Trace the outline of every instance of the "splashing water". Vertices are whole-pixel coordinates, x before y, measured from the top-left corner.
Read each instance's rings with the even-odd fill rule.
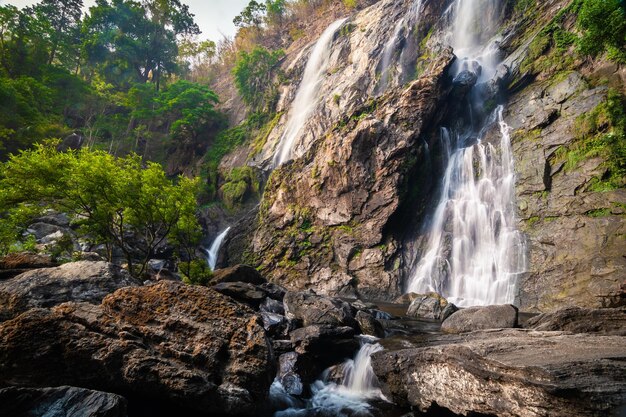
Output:
[[[526,268],[525,242],[521,233],[516,230],[515,205],[515,178],[509,128],[503,119],[503,106],[498,106],[484,121],[476,123],[471,116],[469,124],[452,121],[452,125],[459,126],[458,131],[444,128],[440,132],[443,147],[448,163],[443,180],[442,193],[433,217],[426,247],[408,283],[407,291],[420,293],[437,292],[456,304],[462,306],[514,303],[517,278]],[[499,51],[497,40],[489,39],[497,27],[501,6],[497,0],[456,0],[450,8],[452,29],[448,34],[448,40],[459,58],[451,70],[453,76],[465,71],[474,72],[479,83],[489,81],[496,73]],[[483,140],[486,132],[497,124],[500,140],[495,146]],[[473,115],[473,108],[484,110],[484,103],[469,101],[467,113]]]
[[[324,31],[314,47],[305,67],[304,75],[290,109],[289,116],[285,129],[276,150],[273,161],[274,168],[279,166],[291,158],[292,154],[292,149],[296,142],[303,127],[318,103],[318,94],[319,88],[327,69],[331,53],[331,46],[336,32],[347,19],[347,17],[334,22]]]
[[[375,338],[361,336],[361,347],[353,359],[348,359],[343,365],[343,376],[341,384],[319,380],[314,382],[311,386],[312,396],[305,408],[299,408],[293,407],[286,410],[275,412],[274,417],[296,417],[310,415],[310,410],[321,410],[323,415],[346,416],[350,415],[371,416],[371,407],[368,401],[374,399],[387,400],[382,394],[378,382],[371,365],[371,355],[384,349],[381,345],[375,342]],[[277,386],[281,384],[275,381],[273,387],[275,395],[279,395],[283,398],[287,394]],[[328,369],[323,375],[325,380],[328,373]],[[295,401],[292,397],[287,403]]]
[[[215,238],[210,247],[207,251],[207,261],[211,270],[214,270],[217,262],[217,258],[219,253],[219,250],[226,236],[231,229],[232,228],[228,227],[223,231]]]

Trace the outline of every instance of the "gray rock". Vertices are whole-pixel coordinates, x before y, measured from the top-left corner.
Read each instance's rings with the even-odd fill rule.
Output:
[[[607,336],[553,332],[539,332],[520,329],[506,329],[494,331],[480,331],[461,336],[451,335],[443,336],[418,348],[379,352],[372,355],[372,366],[388,397],[401,406],[413,406],[422,411],[428,410],[434,403],[460,415],[478,414],[483,415],[538,417],[602,416],[619,415],[619,410],[626,402],[626,338],[621,336]]]
[[[0,321],[8,320],[31,308],[40,307],[48,308],[69,301],[86,302],[99,304],[105,296],[121,288],[131,286],[138,286],[140,282],[131,277],[127,271],[115,265],[105,262],[79,261],[62,265],[58,267],[37,269],[23,273],[14,278],[0,282]]]
[[[15,417],[97,417],[127,417],[126,400],[122,397],[115,394],[73,387],[63,386],[52,388],[32,388],[10,387],[0,389],[0,415]]]
[[[385,337],[385,332],[382,324],[375,318],[370,314],[364,311],[358,311],[355,317],[359,325],[362,334],[374,336],[380,338]]]
[[[41,222],[37,222],[32,224],[27,227],[27,232],[33,235],[39,241],[45,237],[59,232],[63,235],[70,233],[68,229],[64,227],[53,224],[45,223]]]
[[[541,314],[530,319],[526,323],[525,327],[540,331],[565,331],[575,333],[597,333],[626,336],[626,308],[604,309],[588,309],[577,307],[570,307],[553,312]]]
[[[512,305],[493,305],[482,307],[471,307],[459,310],[451,315],[442,323],[441,330],[447,333],[461,333],[470,332],[478,330],[493,329],[512,328],[518,326],[518,308]]]
[[[298,354],[294,352],[291,352],[280,355],[279,359],[279,370],[277,378],[284,388],[287,393],[291,395],[302,395],[303,391],[303,385],[300,376],[298,375],[296,366],[298,358]]]
[[[263,290],[256,286],[248,283],[240,282],[225,282],[212,286],[213,289],[234,299],[249,305],[254,308],[257,309],[263,300],[267,297],[267,293]]]
[[[447,300],[438,294],[434,293],[430,293],[428,294],[418,294],[416,298],[411,303],[408,308],[406,315],[413,318],[419,318],[435,320],[444,320],[445,318],[443,314],[444,310],[449,304]],[[451,314],[449,309],[447,313]]]
[[[284,316],[274,313],[262,311],[260,315],[262,319],[264,328],[269,335],[272,336],[284,335],[285,331],[287,328],[288,323]]]
[[[336,298],[321,296],[311,292],[288,292],[283,301],[286,315],[289,320],[301,320],[304,326],[320,325],[348,326],[354,328],[359,327],[354,318],[355,312],[348,303]]]
[[[259,285],[267,283],[267,280],[253,267],[246,265],[236,265],[231,267],[215,270],[209,284],[210,285],[216,285],[220,283],[237,282],[241,282],[255,285]]]

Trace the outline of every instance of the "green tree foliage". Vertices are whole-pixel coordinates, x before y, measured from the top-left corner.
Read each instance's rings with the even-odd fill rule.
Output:
[[[77,64],[78,50],[80,42],[80,30],[83,0],[43,0],[33,7],[34,12],[39,20],[46,23],[48,28],[47,39],[49,43],[48,59],[47,62],[50,66],[57,59],[69,66]]]
[[[626,63],[626,5],[624,1],[616,0],[584,0],[578,16],[577,24],[583,31],[583,35],[579,42],[579,48],[582,53],[594,56],[607,51],[610,58],[622,63]]]
[[[266,5],[258,2],[254,0],[251,0],[250,2],[242,12],[242,13],[236,16],[233,21],[234,25],[240,27],[254,27],[259,28],[263,22],[266,10]]]
[[[278,72],[278,63],[284,56],[284,51],[280,50],[274,51],[270,51],[261,47],[257,47],[251,52],[241,51],[238,56],[235,66],[232,71],[235,79],[235,84],[244,101],[254,110],[264,110],[272,107],[276,98],[276,87],[273,79]]]
[[[53,143],[39,146],[12,156],[4,165],[0,179],[0,209],[7,214],[0,220],[3,231],[1,249],[6,252],[12,241],[19,240],[20,228],[44,209],[51,208],[70,214],[81,235],[96,244],[106,244],[111,259],[114,246],[124,254],[130,271],[138,276],[144,273],[148,261],[159,247],[169,239],[180,247],[198,244],[198,236],[190,232],[199,229],[195,216],[196,202],[195,198],[198,183],[196,179],[181,178],[175,183],[167,179],[160,165],[149,162],[144,169],[140,157],[133,155],[123,158],[116,158],[102,151],[57,152]]]

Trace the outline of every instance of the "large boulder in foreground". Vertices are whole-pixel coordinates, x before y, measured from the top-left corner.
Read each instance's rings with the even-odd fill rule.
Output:
[[[588,309],[577,307],[569,307],[550,313],[545,313],[529,319],[524,327],[542,331],[566,331],[574,333],[600,333],[626,336],[626,308],[606,309]]]
[[[80,261],[62,265],[58,267],[36,269],[26,272],[11,279],[0,282],[0,321],[8,320],[31,308],[38,307],[48,308],[69,301],[85,302],[99,304],[105,296],[121,288],[131,286],[138,286],[140,282],[131,277],[127,271],[115,265],[105,262]]]
[[[215,270],[212,277],[209,282],[210,286],[222,283],[231,282],[242,282],[250,284],[259,285],[266,283],[267,281],[256,269],[250,266],[241,264],[230,267]]]
[[[259,404],[265,400],[274,372],[270,359],[270,350],[262,325],[252,310],[208,288],[164,281],[152,286],[123,288],[104,298],[101,305],[82,303],[66,303],[50,309],[32,309],[13,319],[0,324],[0,386],[46,386],[69,385],[123,394],[129,400],[129,407],[137,407],[152,415],[253,415]]]
[[[391,352],[387,351],[376,353],[372,356],[373,369],[386,390],[387,397],[401,406],[413,405],[426,412],[434,403],[462,415],[477,413],[502,417],[516,416],[535,417],[608,416],[626,404],[626,337],[528,331],[519,328],[494,331],[480,331],[460,336],[454,335],[443,336],[436,342],[437,346],[428,346]]]
[[[51,388],[27,388],[11,387],[0,389],[0,415],[16,417],[36,417],[40,416],[51,417],[127,417],[126,400],[119,395],[73,387],[63,386]]]
[[[509,328],[517,327],[518,323],[518,308],[512,305],[492,305],[481,307],[470,307],[455,312],[451,315],[442,323],[441,330],[446,333],[462,333],[479,330]]]

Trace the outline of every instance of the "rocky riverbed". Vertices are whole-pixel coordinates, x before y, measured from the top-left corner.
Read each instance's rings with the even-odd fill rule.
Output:
[[[503,416],[586,416],[619,414],[626,403],[626,309],[594,310],[571,308],[530,318],[520,329],[517,309],[509,305],[459,310],[443,320],[424,319],[433,312],[414,307],[430,296],[412,296],[379,306],[366,302],[321,296],[312,291],[290,292],[265,280],[255,269],[243,266],[217,271],[209,287],[189,286],[173,280],[143,284],[133,281],[123,270],[104,262],[81,261],[56,267],[36,269],[0,282],[0,297],[3,301],[0,328],[0,415],[40,415],[37,410],[48,410],[47,416],[65,416],[66,410],[76,410],[74,416],[131,416],[214,415],[224,416],[281,415],[316,416],[398,416],[409,412],[436,415],[476,413]],[[403,315],[409,309],[414,317]]]

